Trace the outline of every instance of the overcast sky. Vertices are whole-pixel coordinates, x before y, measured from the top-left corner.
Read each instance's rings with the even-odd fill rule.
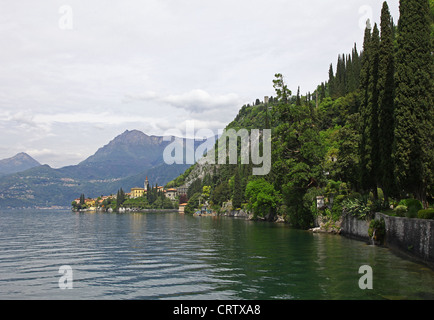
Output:
[[[125,130],[138,129],[149,135],[164,135],[170,128],[185,131],[185,121],[194,120],[195,129],[208,128],[216,133],[234,119],[242,105],[274,94],[272,83],[275,73],[282,73],[290,89],[295,93],[299,85],[302,94],[315,90],[316,85],[328,79],[329,63],[336,65],[338,54],[350,53],[355,42],[362,49],[364,21],[369,17],[379,23],[382,1],[375,0],[212,0],[91,0],[36,1],[32,0],[9,1],[1,0],[0,8],[0,159],[11,157],[19,152],[26,152],[40,162],[55,167],[79,163]],[[388,0],[395,23],[399,17],[398,0]]]

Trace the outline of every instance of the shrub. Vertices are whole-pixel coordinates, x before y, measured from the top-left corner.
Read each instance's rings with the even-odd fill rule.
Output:
[[[427,209],[425,210],[419,210],[417,216],[418,218],[423,219],[434,219],[434,209]]]
[[[399,217],[404,217],[406,214],[408,209],[407,206],[403,205],[398,205],[394,210],[395,215]]]
[[[381,242],[383,242],[386,231],[385,226],[385,222],[383,218],[379,220],[376,219],[371,221],[369,226],[368,233],[370,238],[377,242],[383,243]]]
[[[370,213],[370,208],[361,200],[356,198],[354,199],[347,199],[343,201],[342,206],[343,209],[346,213],[356,217],[360,219],[365,219],[369,217]]]

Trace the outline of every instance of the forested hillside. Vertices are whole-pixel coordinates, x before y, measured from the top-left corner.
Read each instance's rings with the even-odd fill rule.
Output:
[[[217,210],[224,203],[231,200],[233,209],[246,208],[257,216],[272,219],[278,214],[294,226],[302,228],[311,227],[315,216],[319,213],[333,217],[341,216],[343,209],[351,210],[361,216],[377,210],[388,210],[392,204],[395,208],[403,199],[414,198],[427,209],[432,202],[434,191],[433,183],[434,169],[434,112],[432,103],[433,83],[432,74],[433,0],[409,0],[400,2],[400,18],[398,24],[394,24],[386,2],[382,6],[380,25],[367,23],[363,46],[360,52],[355,44],[350,53],[338,55],[337,64],[329,66],[328,79],[312,91],[300,95],[300,87],[295,95],[286,84],[283,74],[277,74],[272,83],[276,94],[265,103],[257,99],[255,104],[243,106],[234,120],[226,129],[261,129],[270,128],[272,132],[272,168],[270,174],[263,176],[252,176],[252,164],[219,164],[202,167],[201,174],[197,174],[198,163],[168,185],[177,186],[188,183],[189,207],[197,206],[199,197]],[[318,209],[316,203],[316,196],[324,196],[328,205]]]

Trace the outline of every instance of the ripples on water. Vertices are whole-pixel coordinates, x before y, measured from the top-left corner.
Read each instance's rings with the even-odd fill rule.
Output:
[[[363,243],[336,236],[313,234],[278,225],[223,218],[181,216],[175,213],[115,214],[27,211],[0,211],[0,299],[218,299],[376,299],[389,298],[434,299],[434,272],[420,265],[398,258],[384,248],[368,246]],[[358,285],[358,268],[365,263],[374,268],[374,290],[359,290]],[[73,271],[73,290],[59,290],[59,268],[63,265],[70,265]]]

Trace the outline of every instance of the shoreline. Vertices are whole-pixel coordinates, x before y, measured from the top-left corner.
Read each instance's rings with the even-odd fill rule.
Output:
[[[89,209],[70,210],[73,212],[86,213],[84,212],[95,213],[95,212],[102,213],[147,213],[156,212],[154,213],[161,212],[171,212],[175,213],[180,211],[177,209],[140,209],[122,208],[120,208],[125,210],[119,210],[107,209],[109,210],[104,209],[92,208],[87,208]]]

